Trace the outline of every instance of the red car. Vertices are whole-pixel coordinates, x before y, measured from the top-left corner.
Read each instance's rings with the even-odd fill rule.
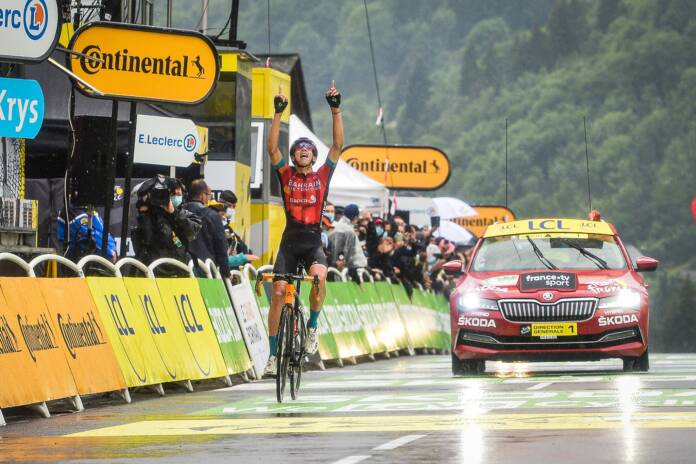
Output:
[[[555,218],[522,220],[489,226],[475,247],[468,268],[463,270],[461,261],[452,261],[444,265],[446,272],[462,276],[450,298],[452,349],[452,370],[454,375],[477,374],[485,372],[485,360],[526,361],[591,360],[606,358],[622,358],[624,371],[647,371],[649,367],[648,335],[649,331],[649,298],[645,282],[639,272],[654,271],[659,263],[652,258],[640,257],[633,263],[613,226],[600,220],[585,220]]]

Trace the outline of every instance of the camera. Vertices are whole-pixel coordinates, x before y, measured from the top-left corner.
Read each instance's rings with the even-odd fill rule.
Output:
[[[170,200],[170,196],[169,189],[163,186],[155,185],[149,192],[149,202],[151,206],[167,206]]]

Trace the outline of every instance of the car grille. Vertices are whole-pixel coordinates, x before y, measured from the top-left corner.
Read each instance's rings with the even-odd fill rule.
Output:
[[[597,298],[579,298],[575,299],[562,299],[554,303],[541,303],[533,299],[503,300],[499,300],[499,306],[504,317],[508,320],[514,322],[542,322],[565,321],[581,321],[589,319],[593,316],[598,302]]]

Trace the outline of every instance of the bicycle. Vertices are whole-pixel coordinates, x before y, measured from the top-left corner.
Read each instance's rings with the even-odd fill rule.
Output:
[[[256,293],[261,296],[261,285],[264,281],[277,280],[283,280],[287,281],[283,306],[281,310],[280,321],[277,337],[277,345],[276,360],[277,364],[276,387],[277,402],[282,403],[287,380],[289,379],[292,400],[296,400],[299,390],[302,370],[305,359],[305,340],[307,331],[304,312],[299,297],[300,285],[302,281],[312,281],[317,292],[319,288],[319,276],[313,276],[303,275],[303,267],[299,265],[296,274],[258,273],[256,281]]]

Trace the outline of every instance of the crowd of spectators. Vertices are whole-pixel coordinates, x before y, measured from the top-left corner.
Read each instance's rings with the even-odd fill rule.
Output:
[[[358,206],[351,204],[342,209],[328,202],[324,211],[322,227],[323,231],[322,238],[329,265],[342,273],[347,268],[349,277],[359,282],[359,269],[366,269],[375,280],[387,280],[393,283],[402,283],[409,294],[415,286],[448,294],[454,287],[454,281],[444,273],[443,265],[450,260],[460,260],[467,263],[475,242],[455,243],[439,236],[437,227],[420,227],[408,223],[397,214],[387,218],[367,212],[360,212]]]
[[[448,261],[458,259],[467,264],[473,243],[454,243],[438,235],[436,228],[411,225],[398,215],[384,217],[364,211],[354,204],[339,208],[327,201],[322,216],[322,242],[329,265],[359,282],[365,270],[375,279],[403,284],[409,294],[415,286],[448,294],[454,286],[453,280],[444,273],[443,266]],[[193,182],[188,193],[180,180],[159,175],[141,184],[137,190],[137,226],[130,231],[136,257],[147,265],[159,258],[172,258],[184,263],[211,260],[216,264],[224,276],[229,276],[229,270],[258,259],[235,232],[233,228],[237,199],[232,191],[224,191],[216,200],[209,185],[202,179]],[[79,234],[87,222],[80,214],[74,213],[71,228],[72,241],[67,254],[77,260],[81,255],[95,253],[101,237],[100,221],[91,220],[90,234]],[[110,236],[109,249],[114,261],[117,257],[115,244]],[[197,275],[204,276],[201,269],[193,268]],[[59,218],[59,232],[65,229]],[[81,239],[82,235],[92,238],[89,242]]]

